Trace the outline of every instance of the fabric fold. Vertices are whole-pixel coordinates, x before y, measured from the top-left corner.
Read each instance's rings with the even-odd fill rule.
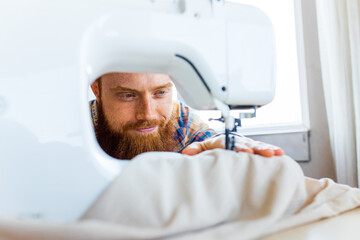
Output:
[[[161,153],[155,152],[142,154],[132,160],[123,171],[88,210],[79,222],[74,224],[57,224],[29,222],[14,220],[0,220],[0,238],[5,236],[9,239],[43,239],[194,239],[249,239],[260,238],[272,233],[335,215],[360,206],[360,190],[336,183],[329,179],[318,180],[305,177],[299,165],[287,156],[267,158],[256,155],[216,149],[193,156],[189,156],[173,153]]]

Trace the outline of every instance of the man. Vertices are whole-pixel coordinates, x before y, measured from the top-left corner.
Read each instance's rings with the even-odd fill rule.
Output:
[[[191,109],[183,104],[172,100],[172,92],[173,84],[169,76],[165,74],[114,73],[109,73],[96,80],[91,87],[97,99],[91,103],[91,111],[97,139],[104,151],[114,158],[123,159],[130,159],[141,153],[149,151],[173,151],[191,155],[214,148],[224,148],[224,136],[217,136],[213,137],[216,133],[192,113]],[[241,151],[258,154],[269,157],[276,155],[284,155],[282,150],[274,146],[254,141],[247,138],[236,136],[235,151]]]

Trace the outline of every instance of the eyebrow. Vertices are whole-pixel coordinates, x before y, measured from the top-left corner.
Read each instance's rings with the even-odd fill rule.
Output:
[[[117,86],[118,87],[110,88],[111,91],[128,91],[139,92],[138,90],[130,88],[125,87]],[[170,82],[168,83],[166,83],[166,84],[155,87],[152,89],[150,90],[153,91],[160,89],[172,87],[174,85]]]

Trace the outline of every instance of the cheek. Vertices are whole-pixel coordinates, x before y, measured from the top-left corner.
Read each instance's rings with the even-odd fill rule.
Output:
[[[109,125],[112,130],[116,131],[120,131],[125,124],[132,121],[132,116],[134,115],[133,110],[134,112],[133,107],[122,104],[116,102],[112,102],[104,109],[104,113]]]
[[[172,114],[172,101],[170,98],[170,101],[162,102],[164,103],[159,104],[158,108],[161,116],[167,120],[169,120]]]

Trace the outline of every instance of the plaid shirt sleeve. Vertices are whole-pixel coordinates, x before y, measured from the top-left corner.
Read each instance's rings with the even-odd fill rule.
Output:
[[[174,150],[176,152],[180,152],[191,143],[196,142],[202,141],[216,134],[216,132],[212,129],[195,114],[191,108],[180,102],[176,102],[173,107],[173,111],[175,111],[175,115],[177,120],[175,125],[176,129],[175,135],[175,139],[177,143]]]

